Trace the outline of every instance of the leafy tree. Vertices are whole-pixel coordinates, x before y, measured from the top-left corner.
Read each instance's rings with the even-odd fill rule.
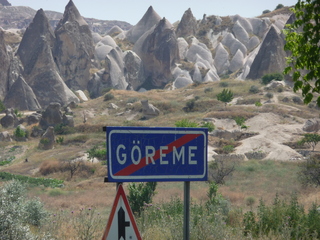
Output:
[[[275,10],[283,8],[285,6],[282,4],[278,4],[275,9]]]
[[[311,102],[313,98],[313,93],[320,93],[320,49],[319,45],[320,37],[320,0],[298,0],[295,6],[292,10],[294,12],[296,19],[292,24],[288,25],[284,31],[286,36],[285,50],[291,51],[291,56],[287,58],[287,66],[284,71],[285,74],[293,73],[292,74],[294,85],[293,91],[295,92],[301,89],[305,105]],[[317,103],[320,107],[320,96],[317,96]],[[314,84],[311,83],[315,80]]]
[[[215,159],[215,161],[210,162],[209,167],[209,181],[213,181],[217,184],[224,184],[227,177],[232,175],[235,169],[235,161],[226,161],[222,159]]]
[[[17,138],[22,138],[26,137],[26,131],[24,131],[24,130],[19,127],[21,126],[17,126],[17,127],[14,132],[14,136]]]
[[[303,145],[306,144],[310,147],[312,147],[312,151],[314,151],[314,149],[320,140],[320,135],[316,134],[312,134],[308,133],[309,134],[305,134],[303,138],[299,141],[298,142],[299,145]]]
[[[234,95],[232,91],[227,89],[223,89],[221,93],[217,94],[217,100],[218,100],[225,103],[225,107],[228,105],[226,104],[232,101],[234,96],[232,95]]]
[[[267,9],[263,11],[262,14],[266,14],[271,12],[271,11]]]
[[[280,73],[271,73],[273,74],[268,74],[264,75],[261,79],[262,84],[266,85],[270,83],[272,80],[281,81],[283,80],[283,75]]]

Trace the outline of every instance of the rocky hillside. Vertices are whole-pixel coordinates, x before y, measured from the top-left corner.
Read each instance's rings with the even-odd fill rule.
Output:
[[[195,19],[191,9],[187,9],[179,22],[174,26],[166,18],[161,16],[150,6],[137,24],[129,28],[122,28],[121,24],[113,25],[107,32],[102,21],[83,18],[74,3],[70,0],[62,14],[40,10],[36,11],[27,7],[1,6],[0,15],[2,28],[0,34],[1,73],[0,78],[0,98],[6,106],[24,110],[34,110],[36,105],[43,109],[53,102],[57,102],[66,107],[71,101],[78,103],[81,99],[73,93],[78,91],[87,93],[87,97],[94,98],[101,96],[109,89],[144,91],[152,89],[164,89],[171,90],[181,88],[193,83],[215,82],[227,78],[238,80],[259,79],[264,75],[270,73],[281,73],[285,66],[284,37],[281,32],[287,21],[290,21],[290,12],[287,7],[257,18],[244,18],[238,15],[225,17],[215,16],[205,16],[200,20]],[[18,87],[35,97],[32,106],[21,102],[24,98],[13,98]],[[18,32],[11,27],[25,29],[23,32]]]

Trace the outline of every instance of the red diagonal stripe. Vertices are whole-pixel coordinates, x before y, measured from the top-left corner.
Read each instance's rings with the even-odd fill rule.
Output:
[[[182,146],[196,138],[202,134],[186,134],[180,138],[168,144],[168,150],[166,150],[166,154],[168,154],[173,151],[173,147],[174,145],[177,149],[178,148]],[[116,176],[128,176],[146,166],[146,161],[144,156],[137,165],[133,164],[130,165],[114,174]],[[158,149],[155,153],[154,157],[154,161],[158,160],[160,157],[160,149]]]

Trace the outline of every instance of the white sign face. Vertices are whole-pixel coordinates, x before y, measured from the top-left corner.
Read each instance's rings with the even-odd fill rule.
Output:
[[[140,240],[142,239],[138,230],[133,214],[125,194],[122,185],[119,186],[117,193],[108,222],[104,235],[102,240]]]

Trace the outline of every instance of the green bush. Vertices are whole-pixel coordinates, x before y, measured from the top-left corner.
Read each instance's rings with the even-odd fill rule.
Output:
[[[24,130],[19,127],[21,126],[17,126],[17,127],[14,132],[14,136],[17,138],[22,138],[26,137],[26,131],[24,131]]]
[[[275,9],[275,10],[283,8],[285,6],[282,4],[278,4]]]
[[[191,121],[187,119],[181,119],[183,120],[176,121],[175,124],[176,127],[185,127],[194,128],[199,127],[199,124],[193,121]]]
[[[269,99],[273,98],[274,95],[272,95],[274,94],[269,92],[265,94],[265,98],[266,97]]]
[[[66,126],[65,124],[61,123],[62,124],[58,124],[54,126],[54,132],[59,135],[64,135],[71,134],[75,133],[75,129],[74,127]]]
[[[270,83],[272,80],[281,81],[282,81],[284,77],[283,78],[283,74],[279,73],[271,73],[273,74],[268,74],[264,75],[261,79],[262,84],[266,85]]]
[[[249,92],[255,94],[259,92],[260,91],[258,86],[254,85],[252,85],[249,90]]]
[[[228,154],[233,152],[234,150],[234,146],[232,145],[226,145],[225,147],[224,145],[222,149],[224,153]]]
[[[227,105],[227,103],[231,102],[233,99],[233,93],[232,91],[227,89],[223,89],[223,91],[221,93],[217,94],[217,100],[221,101],[221,102],[225,103],[225,108]]]
[[[262,14],[266,14],[271,12],[271,11],[267,9],[268,10],[264,10],[262,13]]]
[[[104,95],[104,101],[110,101],[108,100],[114,99],[114,95],[112,93],[108,93]]]
[[[157,182],[148,182],[144,183],[130,183],[128,186],[129,193],[128,198],[129,203],[133,212],[134,213],[138,216],[140,216],[142,210],[144,205],[149,204],[151,204],[152,200],[153,195],[154,197],[156,186],[157,186]]]
[[[93,147],[86,152],[87,154],[88,152],[88,159],[93,160],[93,158],[96,158],[100,160],[105,160],[106,158],[106,153],[107,155],[106,148],[107,147],[102,148],[98,148],[100,147],[98,146],[97,145]]]
[[[200,127],[204,128],[208,128],[208,132],[213,132],[211,131],[215,130],[215,125],[211,122],[202,122],[200,126]]]

